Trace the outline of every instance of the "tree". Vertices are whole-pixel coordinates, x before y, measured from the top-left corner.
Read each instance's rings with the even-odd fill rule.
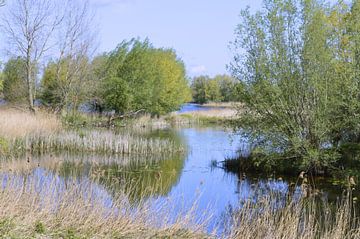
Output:
[[[13,58],[8,61],[5,65],[3,73],[3,90],[4,98],[8,101],[12,103],[25,103],[27,98],[27,91],[25,81],[26,83],[26,72],[25,68],[26,62],[23,58]]]
[[[223,99],[221,92],[219,81],[216,79],[210,79],[209,81],[208,79],[205,89],[205,93],[207,101],[216,102],[221,102]]]
[[[284,1],[272,0],[264,0],[264,11],[252,15],[248,9],[241,12],[242,23],[236,28],[236,38],[232,45],[234,53],[234,59],[230,66],[233,76],[244,81],[244,89],[241,93],[241,101],[245,104],[241,110],[242,116],[235,125],[239,130],[252,141],[254,149],[254,156],[257,152],[262,157],[255,157],[258,164],[265,163],[273,166],[287,160],[289,164],[300,168],[311,169],[333,165],[339,159],[336,147],[331,147],[331,132],[338,124],[332,120],[334,116],[334,111],[339,115],[336,106],[340,100],[344,104],[337,92],[342,81],[335,74],[334,57],[331,47],[332,26],[329,22],[329,15],[330,9],[323,2],[314,0],[288,0]]]
[[[232,77],[228,75],[218,75],[214,77],[214,79],[217,83],[218,82],[220,88],[220,92],[222,99],[223,102],[232,102],[237,101],[236,98],[236,90],[239,84],[240,86],[241,82]]]
[[[57,49],[59,54],[56,60],[50,62],[47,66],[42,81],[42,99],[45,104],[50,106],[57,112],[70,109],[76,110],[79,104],[85,100],[85,96],[89,89],[90,76],[91,72],[89,59],[94,49],[94,40],[93,31],[91,27],[92,19],[89,9],[88,2],[68,1],[65,6],[65,13],[63,22],[60,25],[59,35],[55,49]]]
[[[13,55],[19,56],[25,60],[25,66],[26,72],[25,76],[27,92],[27,99],[29,110],[35,113],[34,106],[34,101],[36,94],[36,78],[35,69],[38,65],[45,52],[49,50],[50,39],[54,31],[63,19],[58,13],[60,8],[56,8],[55,1],[45,0],[13,0],[9,5],[8,12],[2,20],[3,23],[2,28],[9,41]]]
[[[104,82],[103,98],[108,109],[114,109],[118,112],[123,113],[130,111],[143,109],[148,112],[157,115],[169,112],[175,110],[183,103],[190,99],[190,95],[185,74],[185,68],[183,62],[177,57],[175,52],[171,49],[156,48],[151,45],[148,40],[142,42],[134,39],[130,41],[121,43],[114,51],[109,54],[109,58],[107,64],[107,73]]]
[[[242,84],[241,82],[229,76],[225,75],[216,75],[215,77],[211,78],[207,76],[203,76],[195,77],[192,82],[191,87],[192,89],[193,101],[197,103],[203,104],[209,102],[209,101],[214,102],[225,102],[238,101],[238,89],[240,89]]]
[[[206,90],[206,86],[209,79],[209,77],[207,76],[200,76],[194,78],[191,85],[192,90],[193,100],[194,102],[202,104],[207,103],[208,99],[207,100]]]
[[[1,96],[1,95],[3,91],[3,83],[4,79],[2,78],[4,78],[2,66],[2,63],[0,63],[0,67],[1,65],[0,70],[1,68],[0,77],[0,98]]]

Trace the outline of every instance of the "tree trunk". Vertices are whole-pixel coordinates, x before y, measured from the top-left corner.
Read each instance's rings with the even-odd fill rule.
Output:
[[[32,81],[32,75],[31,62],[29,56],[27,59],[26,65],[27,63],[27,71],[26,76],[28,96],[27,94],[28,103],[28,106],[31,113],[35,113],[34,102],[33,86]]]

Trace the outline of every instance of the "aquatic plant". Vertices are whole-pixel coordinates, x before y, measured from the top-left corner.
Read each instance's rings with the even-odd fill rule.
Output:
[[[24,148],[33,152],[38,152],[42,153],[46,152],[63,150],[77,152],[92,152],[118,154],[137,154],[146,155],[153,154],[174,153],[183,152],[184,148],[172,141],[167,139],[149,138],[141,137],[128,134],[116,134],[110,131],[101,131],[91,130],[78,133],[80,132],[72,131],[68,131],[52,134],[38,134],[30,135],[24,138],[23,145]]]

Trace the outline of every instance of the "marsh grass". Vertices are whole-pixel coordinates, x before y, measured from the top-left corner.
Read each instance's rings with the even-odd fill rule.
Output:
[[[128,132],[117,133],[111,130],[83,129],[65,129],[61,127],[61,121],[54,115],[39,111],[35,114],[32,114],[13,109],[5,108],[0,108],[0,156],[18,156],[26,152],[35,153],[44,153],[54,151],[91,152],[114,154],[124,155],[125,154],[138,154],[142,155],[172,153],[185,151],[182,147],[169,139],[162,139],[145,137],[131,133],[129,128]]]
[[[61,123],[59,119],[55,115],[40,111],[39,110],[36,114],[32,114],[18,110],[8,108],[0,107],[0,137],[10,139],[18,138],[22,138],[35,133],[38,134],[52,133],[57,132],[61,129]]]
[[[358,213],[354,212],[358,206],[353,204],[350,195],[346,195],[336,206],[332,207],[324,202],[319,202],[314,198],[301,198],[300,201],[289,201],[285,207],[277,208],[270,197],[263,198],[255,203],[250,201],[246,203],[232,214],[231,226],[228,226],[229,231],[225,233],[227,238],[247,238],[261,239],[265,238],[278,239],[282,238],[295,239],[319,239],[323,238],[334,239],[341,239],[360,238],[360,224],[358,218]]]
[[[179,211],[179,205],[190,203],[181,198],[160,200],[155,192],[149,201],[150,194],[146,193],[134,204],[129,193],[137,189],[130,187],[140,187],[136,182],[131,181],[129,185],[123,185],[114,193],[95,178],[79,177],[60,177],[56,170],[56,157],[52,164],[45,159],[40,164],[50,164],[44,167],[49,171],[40,175],[30,173],[37,168],[36,161],[27,163],[19,161],[1,165],[0,186],[0,232],[7,237],[24,238],[30,238],[45,234],[49,238],[198,238],[242,238],[246,239],[279,238],[301,239],[334,238],[360,238],[360,225],[358,215],[358,206],[352,195],[352,189],[344,193],[336,205],[329,204],[318,197],[313,193],[309,194],[306,185],[305,178],[299,179],[301,184],[294,194],[280,194],[274,193],[266,194],[259,192],[260,197],[240,200],[238,206],[229,211],[227,219],[222,221],[222,229],[218,231],[207,231],[209,223],[213,223],[215,219],[211,214],[212,208],[208,207],[208,212],[199,216],[196,200],[187,207],[182,207]],[[110,164],[114,159],[109,159]]]
[[[114,154],[124,155],[125,154],[136,154],[145,155],[183,152],[185,148],[168,139],[150,138],[141,137],[128,134],[116,134],[110,131],[103,131],[91,130],[81,132],[69,131],[53,134],[39,134],[31,135],[25,138],[22,146],[26,149],[32,152],[38,152],[42,153],[54,151],[60,151],[64,150],[68,152],[92,152]]]
[[[196,210],[192,209],[185,213],[179,213],[179,217],[171,218],[167,217],[170,206],[163,202],[160,208],[155,209],[144,200],[135,207],[129,203],[127,195],[119,192],[116,197],[110,197],[102,187],[91,184],[84,180],[69,180],[65,183],[59,183],[59,179],[55,177],[52,181],[41,180],[35,177],[24,177],[13,175],[1,175],[2,186],[0,196],[0,231],[5,238],[38,238],[42,236],[46,238],[144,238],[206,238],[204,222],[195,220],[192,214]]]

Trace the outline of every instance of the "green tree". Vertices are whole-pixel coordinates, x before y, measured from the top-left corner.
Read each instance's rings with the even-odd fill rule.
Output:
[[[5,65],[3,73],[3,90],[4,98],[8,101],[14,103],[25,103],[27,99],[26,77],[25,64],[25,60],[19,58],[13,58],[8,61]]]
[[[3,80],[4,77],[2,68],[1,67],[0,78],[0,96],[2,94],[3,90],[3,82],[4,78]]]
[[[298,0],[264,0],[264,11],[252,15],[248,9],[241,13],[242,23],[236,28],[236,38],[233,44],[234,53],[234,59],[230,67],[234,77],[244,80],[244,88],[240,95],[245,108],[242,109],[243,115],[236,124],[254,145],[254,154],[262,157],[254,157],[258,164],[264,163],[271,166],[275,166],[283,160],[296,167],[308,168],[326,167],[331,165],[339,158],[335,147],[329,148],[331,141],[330,135],[336,124],[332,121],[336,102],[340,99],[337,93],[340,82],[339,78],[335,77],[334,58],[331,47],[332,26],[329,22],[329,16],[330,8],[321,1],[311,0],[302,1]]]
[[[198,76],[200,77],[195,77],[192,81],[191,87],[192,89],[193,101],[197,103],[203,104],[208,102],[208,100],[206,94],[206,86],[209,79],[209,77],[207,76]]]
[[[87,58],[78,59],[74,60],[69,58],[64,58],[56,62],[50,61],[45,69],[41,84],[41,89],[42,91],[41,98],[44,104],[51,107],[57,111],[59,111],[71,109],[76,110],[80,104],[88,99],[86,96],[92,86],[89,82],[91,73],[89,64]]]
[[[241,83],[241,82],[232,77],[228,75],[218,75],[213,78],[218,82],[220,89],[220,91],[223,103],[224,102],[233,102],[237,101],[237,92],[238,92],[237,88],[240,87]]]
[[[241,89],[243,83],[230,76],[226,75],[217,75],[213,78],[206,76],[200,76],[193,78],[191,86],[193,99],[194,102],[202,104],[209,102],[209,101],[214,102],[225,102],[238,101],[239,97],[239,89]]]
[[[214,79],[210,79],[206,82],[205,93],[207,101],[216,102],[221,102],[223,99],[221,92],[220,83],[215,77]]]
[[[116,110],[117,112],[124,113],[130,111],[143,109],[148,112],[154,114],[163,114],[177,109],[180,105],[189,100],[190,96],[187,80],[185,76],[185,68],[183,63],[177,56],[173,49],[154,48],[147,39],[143,42],[134,39],[130,41],[121,43],[114,51],[109,54],[109,58],[107,62],[106,73],[103,85],[104,89],[103,94],[103,98],[107,108]]]

